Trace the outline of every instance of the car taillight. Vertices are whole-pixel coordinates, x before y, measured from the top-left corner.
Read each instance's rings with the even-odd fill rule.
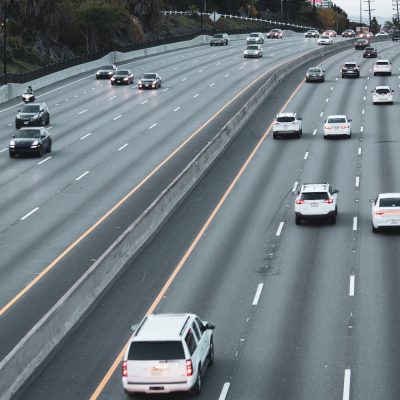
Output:
[[[382,211],[376,211],[374,214],[374,215],[379,216],[383,216],[384,214],[384,212]]]
[[[325,129],[332,129],[332,126],[330,125],[325,125]]]
[[[123,377],[127,377],[128,376],[127,367],[127,361],[123,361],[122,366],[122,375]]]
[[[349,125],[341,125],[340,127],[341,129],[345,129],[349,128]]]
[[[300,199],[296,199],[295,203],[298,204],[304,204],[304,200]]]
[[[192,361],[190,360],[186,360],[186,375],[188,376],[192,376],[193,374],[193,370]]]
[[[333,199],[328,199],[324,200],[325,203],[332,204],[333,203]]]
[[[279,122],[275,120],[273,123],[273,125],[278,125],[279,123]]]

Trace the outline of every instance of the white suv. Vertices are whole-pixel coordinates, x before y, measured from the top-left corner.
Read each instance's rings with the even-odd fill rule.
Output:
[[[144,318],[138,327],[133,327],[134,332],[128,344],[122,364],[122,382],[125,392],[129,395],[136,393],[167,393],[185,391],[195,394],[200,394],[202,378],[207,366],[213,364],[214,360],[213,334],[214,324],[202,321],[195,314],[152,314]]]
[[[250,33],[249,35],[246,39],[247,44],[263,44],[264,42],[264,37],[263,33],[259,32],[253,32],[255,33]]]
[[[298,138],[300,138],[302,131],[302,118],[298,117],[297,113],[279,113],[276,117],[273,123],[273,139],[276,139],[282,135],[294,135]]]
[[[391,76],[392,67],[391,63],[387,60],[377,60],[374,65],[373,68],[373,72],[374,76],[379,75],[387,75]]]
[[[300,191],[299,191],[295,201],[295,219],[296,225],[299,225],[303,219],[329,219],[332,224],[336,224],[337,208],[337,196],[338,190],[333,190],[331,186],[327,183],[321,184],[306,184],[302,185]]]

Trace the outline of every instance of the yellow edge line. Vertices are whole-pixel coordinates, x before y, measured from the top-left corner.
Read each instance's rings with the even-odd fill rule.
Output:
[[[169,161],[201,131],[208,125],[231,104],[259,80],[263,78],[267,74],[281,66],[281,65],[296,59],[307,53],[303,54],[276,65],[275,67],[269,69],[257,78],[225,104],[222,108],[213,115],[184,141],[168,156],[159,164],[135,187],[119,201],[93,225],[71,244],[33,279],[5,305],[0,310],[0,317],[7,311],[44,277],[49,272],[73,249],[84,239],[98,226],[105,220],[124,203],[148,181],[152,177]]]
[[[146,313],[146,315],[153,314],[166,292],[182,268],[201,239],[203,235],[215,217],[229,195],[243,174],[268,135],[272,127],[272,122],[256,145],[247,159],[216,206],[203,226],[181,259]],[[91,396],[89,400],[96,400],[103,390],[111,378],[122,359],[125,353],[129,341],[128,341],[118,355],[102,380]],[[280,112],[284,111],[289,103],[297,93],[299,91],[305,80],[303,79],[285,103]]]

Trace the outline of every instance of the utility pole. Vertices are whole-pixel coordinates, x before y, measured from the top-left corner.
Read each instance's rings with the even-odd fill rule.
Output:
[[[400,25],[399,6],[400,0],[392,0],[392,5],[393,9],[396,13],[394,15],[395,20],[396,18],[397,24],[396,28],[399,29]]]
[[[8,84],[7,83],[7,0],[4,0],[4,5],[3,26],[3,59],[4,85]]]
[[[360,33],[362,30],[361,31],[362,23],[362,0],[360,0],[360,19],[359,23],[360,29]]]
[[[371,31],[371,11],[375,11],[375,9],[371,9],[371,1],[375,1],[373,0],[366,0],[363,2],[368,3],[368,9],[363,11],[368,11],[369,17],[369,28]]]

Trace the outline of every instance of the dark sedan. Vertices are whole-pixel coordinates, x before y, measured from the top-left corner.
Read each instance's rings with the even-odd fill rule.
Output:
[[[325,71],[318,67],[313,67],[309,68],[306,74],[306,82],[324,82],[325,80]]]
[[[138,88],[141,89],[156,89],[161,86],[162,80],[160,76],[156,73],[147,73],[142,76],[138,82]]]
[[[43,101],[42,103],[28,104],[24,105],[18,112],[15,119],[15,126],[18,130],[22,126],[33,126],[50,125],[50,116],[49,111],[45,103]]]
[[[104,65],[106,66],[101,66],[96,73],[96,79],[110,79],[115,71],[117,71],[117,67],[114,65]]]
[[[111,83],[112,85],[119,84],[127,84],[133,83],[134,77],[131,71],[127,69],[125,70],[117,70],[113,75],[111,79]]]
[[[369,41],[366,39],[357,39],[355,43],[355,49],[358,50],[363,50],[367,47],[369,47]]]
[[[9,154],[12,158],[18,155],[26,154],[27,155],[36,155],[40,157],[45,153],[51,152],[52,146],[52,141],[47,129],[43,127],[30,127],[28,128],[23,128],[14,134],[12,135],[12,139],[9,145]]]
[[[378,54],[376,49],[371,47],[366,47],[364,50],[363,54],[363,58],[377,58]]]

